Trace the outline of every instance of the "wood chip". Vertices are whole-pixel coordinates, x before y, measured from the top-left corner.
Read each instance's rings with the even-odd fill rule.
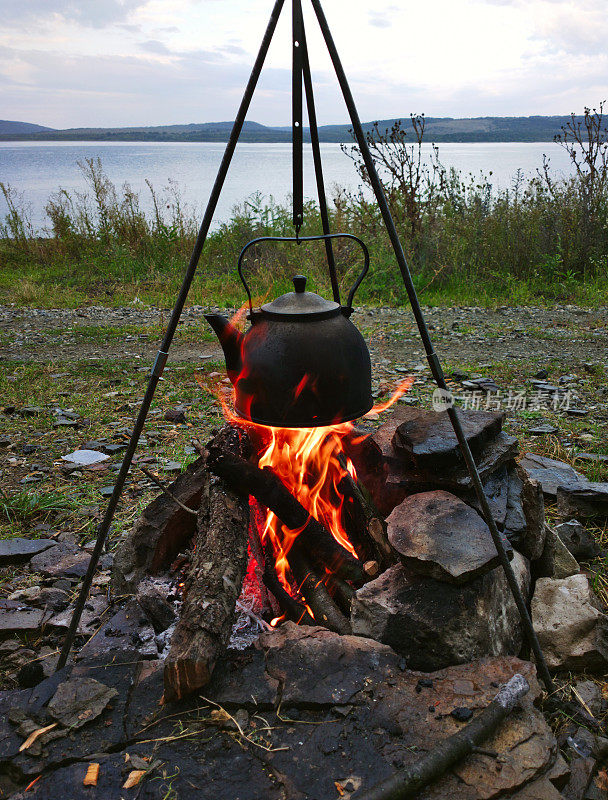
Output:
[[[132,788],[138,785],[141,780],[146,773],[146,770],[132,770],[129,774],[122,788],[127,789]]]
[[[38,729],[28,736],[26,740],[22,744],[19,748],[19,753],[27,749],[42,735],[48,731],[56,727],[59,724],[56,722],[46,726]]]
[[[100,768],[100,763],[91,763],[88,767],[85,777],[83,781],[83,786],[95,786],[97,785]]]

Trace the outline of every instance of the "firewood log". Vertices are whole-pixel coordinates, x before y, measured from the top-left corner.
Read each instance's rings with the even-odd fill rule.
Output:
[[[179,621],[174,632],[164,670],[165,700],[170,701],[177,700],[202,688],[210,679],[217,660],[224,652],[228,644],[235,615],[235,605],[240,593],[247,564],[248,546],[249,507],[247,499],[237,495],[219,478],[212,478],[198,515],[196,545],[186,583],[186,594]],[[233,447],[239,446],[239,434],[229,433]]]

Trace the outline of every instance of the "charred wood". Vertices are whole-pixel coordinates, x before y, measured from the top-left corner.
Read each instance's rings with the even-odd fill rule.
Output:
[[[222,443],[217,441],[217,437],[208,444],[208,465],[212,472],[222,478],[238,493],[244,496],[251,495],[268,508],[291,530],[301,530],[297,540],[317,562],[336,572],[342,577],[361,585],[365,582],[365,573],[357,560],[333,538],[327,529],[316,520],[309,513],[287,489],[269,468],[261,469],[242,458],[226,451]]]
[[[307,611],[305,606],[289,594],[280,581],[275,570],[274,560],[271,548],[267,548],[265,552],[265,567],[263,579],[265,585],[269,592],[273,595],[282,611],[288,619],[303,625],[316,625],[315,621]]]
[[[248,502],[233,492],[220,478],[211,479],[208,491],[204,497],[198,517],[196,543],[190,570],[186,580],[186,593],[179,622],[172,637],[170,651],[165,663],[164,674],[165,699],[169,701],[180,699],[200,689],[209,681],[216,663],[227,647],[235,615],[235,606],[240,593],[247,564],[249,513]],[[236,430],[224,432],[227,445],[241,452],[246,444]]]
[[[321,578],[317,575],[296,541],[288,553],[288,560],[292,571],[298,583],[299,589],[307,605],[312,611],[316,623],[340,634],[348,634],[352,633],[350,622],[334,602]]]

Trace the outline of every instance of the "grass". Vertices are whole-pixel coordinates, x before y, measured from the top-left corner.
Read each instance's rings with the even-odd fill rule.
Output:
[[[59,492],[40,493],[26,489],[10,494],[0,488],[0,513],[9,523],[28,522],[35,520],[45,521],[52,515],[75,508],[75,503],[68,497]]]
[[[538,178],[505,191],[494,189],[486,178],[478,182],[450,172],[442,183],[443,189],[427,196],[420,190],[420,218],[417,231],[412,234],[402,193],[389,192],[391,207],[421,300],[428,305],[549,305],[560,301],[596,307],[608,303],[608,240],[602,220],[606,218],[608,199],[599,199],[592,227],[585,210],[584,192],[575,179],[553,183],[552,195]],[[155,210],[151,216],[141,211],[141,200],[127,186],[120,190],[108,180],[98,159],[80,164],[90,188],[87,194],[73,196],[62,190],[50,198],[47,206],[49,236],[39,237],[13,188],[0,184],[10,211],[0,225],[0,302],[37,307],[76,307],[88,304],[119,306],[142,303],[165,308],[173,306],[194,244],[199,221],[188,214],[174,186],[168,197],[158,197],[151,187]],[[291,209],[255,195],[234,209],[231,219],[209,234],[188,300],[193,305],[239,307],[246,298],[235,270],[239,252],[249,240],[264,235],[292,236]],[[361,235],[371,250],[371,271],[355,297],[358,304],[399,306],[406,303],[406,295],[378,209],[360,194],[348,195],[338,191],[331,212],[331,229]],[[293,274],[306,273],[312,290],[328,295],[329,285],[322,243],[299,245],[271,245],[254,248],[245,266],[256,299],[290,290]],[[361,265],[358,250],[340,241],[334,245],[342,288],[352,285]],[[307,203],[303,234],[318,233],[321,228],[318,207]]]

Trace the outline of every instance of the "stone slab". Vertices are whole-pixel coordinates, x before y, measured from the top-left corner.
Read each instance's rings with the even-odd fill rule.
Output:
[[[463,463],[461,452],[447,411],[438,412],[415,408],[407,408],[402,412],[403,420],[396,429],[392,442],[395,451],[414,463],[416,467],[423,470],[454,467]],[[483,446],[500,433],[505,413],[457,409],[457,413],[469,446],[474,454],[479,453]]]
[[[453,494],[442,490],[413,494],[395,508],[387,518],[388,539],[405,565],[415,571],[432,577],[437,580],[460,584],[465,583],[491,570],[499,564],[499,557],[488,527],[480,515],[473,509]],[[512,554],[512,549],[508,541],[504,539],[505,550]]]
[[[5,566],[19,564],[27,562],[34,556],[54,546],[54,542],[44,539],[29,539],[22,537],[14,537],[0,540],[0,566]]]
[[[30,559],[29,565],[31,570],[49,577],[59,578],[64,577],[72,579],[80,579],[84,577],[90,560],[90,554],[75,545],[64,543],[59,543]]]
[[[43,610],[24,605],[22,602],[8,599],[0,599],[0,638],[14,633],[40,630],[45,614]]]
[[[555,500],[557,495],[557,488],[562,484],[582,481],[586,481],[585,477],[568,464],[564,462],[528,452],[523,457],[519,462],[526,470],[531,478],[540,482],[544,494],[547,499]]]
[[[564,516],[575,516],[583,518],[608,517],[608,482],[573,482],[563,484],[557,488],[557,498],[558,512]]]

